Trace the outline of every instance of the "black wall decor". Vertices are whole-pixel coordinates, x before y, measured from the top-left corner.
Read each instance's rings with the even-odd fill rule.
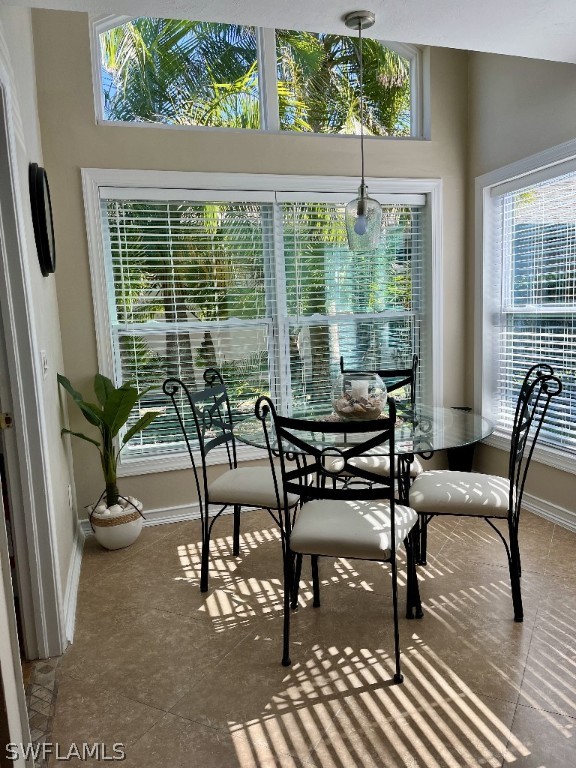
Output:
[[[36,163],[29,163],[29,184],[32,215],[35,238],[41,272],[45,277],[54,272],[56,259],[55,244],[49,186],[46,171]]]

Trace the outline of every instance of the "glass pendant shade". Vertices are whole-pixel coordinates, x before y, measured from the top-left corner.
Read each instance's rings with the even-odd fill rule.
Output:
[[[345,218],[349,248],[355,252],[367,252],[377,250],[380,240],[382,221],[382,206],[375,200],[368,197],[366,185],[362,184],[359,188],[358,197],[348,203],[345,209]]]

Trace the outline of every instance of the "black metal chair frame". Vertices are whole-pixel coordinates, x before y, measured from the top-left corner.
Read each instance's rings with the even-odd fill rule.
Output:
[[[410,387],[410,403],[412,414],[415,414],[416,400],[416,388],[417,372],[419,361],[418,355],[414,354],[412,358],[412,366],[408,368],[373,369],[369,368],[359,369],[351,369],[345,368],[344,357],[340,356],[340,373],[345,376],[364,373],[375,373],[385,382],[388,395],[404,387]],[[410,485],[410,467],[415,457],[411,454],[404,454],[398,457],[400,470],[398,474],[398,486],[400,499],[406,502]],[[420,454],[423,458],[431,458],[433,451]]]
[[[482,518],[492,527],[504,544],[509,566],[514,614],[514,621],[523,622],[523,608],[521,594],[521,561],[518,540],[518,532],[522,501],[527,475],[535,447],[552,397],[559,395],[562,390],[562,384],[549,364],[536,364],[527,371],[519,392],[513,423],[508,475],[509,483],[508,512],[507,520],[508,528],[508,541],[502,532],[491,520],[500,518],[478,515],[466,515]],[[426,564],[427,528],[431,520],[440,514],[420,514],[419,564]],[[458,517],[458,512],[445,514]],[[526,449],[529,444],[529,449],[526,456]]]
[[[358,501],[371,500],[388,500],[390,504],[391,532],[391,557],[380,562],[389,562],[391,566],[396,671],[394,677],[396,684],[401,682],[397,594],[397,573],[395,531],[395,470],[393,461],[389,478],[377,475],[362,467],[351,467],[350,461],[387,442],[392,456],[394,452],[394,430],[396,415],[394,400],[388,399],[389,418],[376,421],[332,422],[311,420],[280,416],[270,398],[263,396],[258,399],[255,409],[257,418],[262,422],[277,494],[284,565],[284,612],[282,665],[290,666],[290,611],[297,605],[298,585],[294,566],[296,555],[290,548],[290,536],[298,510],[289,508],[287,493],[299,494],[301,505],[311,500],[326,499]],[[412,531],[416,530],[416,525],[404,541],[407,554],[407,618],[423,617],[417,580]],[[337,435],[366,434],[366,441],[345,448],[321,447],[304,439],[298,432],[312,432]],[[350,488],[342,485],[331,487],[321,480],[326,477],[333,478],[337,473],[328,468],[334,458],[341,460],[344,468],[367,481],[367,486]],[[316,571],[314,605],[319,606]],[[279,468],[274,461],[274,457],[279,457]],[[318,557],[313,555],[313,570]],[[294,469],[288,466],[288,462],[295,463]]]
[[[209,547],[212,528],[216,520],[228,506],[233,506],[233,543],[232,554],[237,557],[240,553],[240,526],[241,504],[224,504],[214,516],[210,517],[209,513],[210,501],[206,459],[209,452],[221,446],[225,447],[228,469],[237,469],[236,442],[233,429],[234,425],[227,390],[221,375],[217,369],[210,368],[204,371],[203,377],[206,387],[198,392],[191,392],[184,382],[174,377],[166,379],[163,384],[163,392],[169,396],[174,406],[179,424],[182,431],[193,470],[200,512],[202,539],[200,592],[207,592],[208,586]],[[184,407],[187,402],[193,417],[197,444],[193,444],[186,427]],[[278,522],[272,510],[265,507],[272,516]],[[200,463],[195,460],[195,453],[200,455]],[[180,397],[181,392],[184,396],[184,402]]]

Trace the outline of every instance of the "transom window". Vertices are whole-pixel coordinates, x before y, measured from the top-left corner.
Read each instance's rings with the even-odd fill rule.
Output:
[[[142,17],[115,23],[108,21],[93,24],[99,58],[97,74],[99,115],[102,120],[170,125],[272,130],[337,134],[358,134],[359,128],[358,38],[354,36],[262,29],[250,26]],[[415,47],[386,44],[366,37],[363,42],[364,72],[364,131],[375,136],[402,136],[419,135],[417,100],[419,77],[419,52]]]
[[[126,449],[126,460],[177,453],[184,448],[174,416],[160,387],[167,376],[181,377],[192,389],[202,386],[202,372],[208,367],[218,367],[226,382],[235,412],[251,414],[258,394],[269,393],[283,412],[296,412],[302,405],[328,414],[331,409],[331,388],[342,354],[349,368],[408,367],[415,352],[421,357],[420,397],[430,402],[432,329],[429,282],[431,258],[427,193],[379,194],[385,212],[381,243],[376,253],[352,254],[347,247],[343,209],[354,186],[344,193],[282,190],[281,176],[258,189],[229,189],[112,186],[94,181],[87,189],[94,295],[98,324],[100,366],[118,382],[130,380],[150,390],[138,407],[162,409],[162,416]],[[122,174],[118,172],[83,171],[86,179],[95,174]],[[332,189],[338,179],[325,179]],[[259,177],[251,177],[255,188]],[[318,188],[311,178],[310,189]]]

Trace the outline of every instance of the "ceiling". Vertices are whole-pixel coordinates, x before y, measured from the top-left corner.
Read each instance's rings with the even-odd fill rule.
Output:
[[[504,54],[576,63],[576,0],[370,0],[364,5],[356,0],[0,0],[0,4],[77,11],[87,11],[97,14],[147,15],[198,20],[243,23],[261,26],[341,33],[346,30],[341,18],[348,12],[364,8],[376,13],[376,24],[366,35],[385,40]]]

